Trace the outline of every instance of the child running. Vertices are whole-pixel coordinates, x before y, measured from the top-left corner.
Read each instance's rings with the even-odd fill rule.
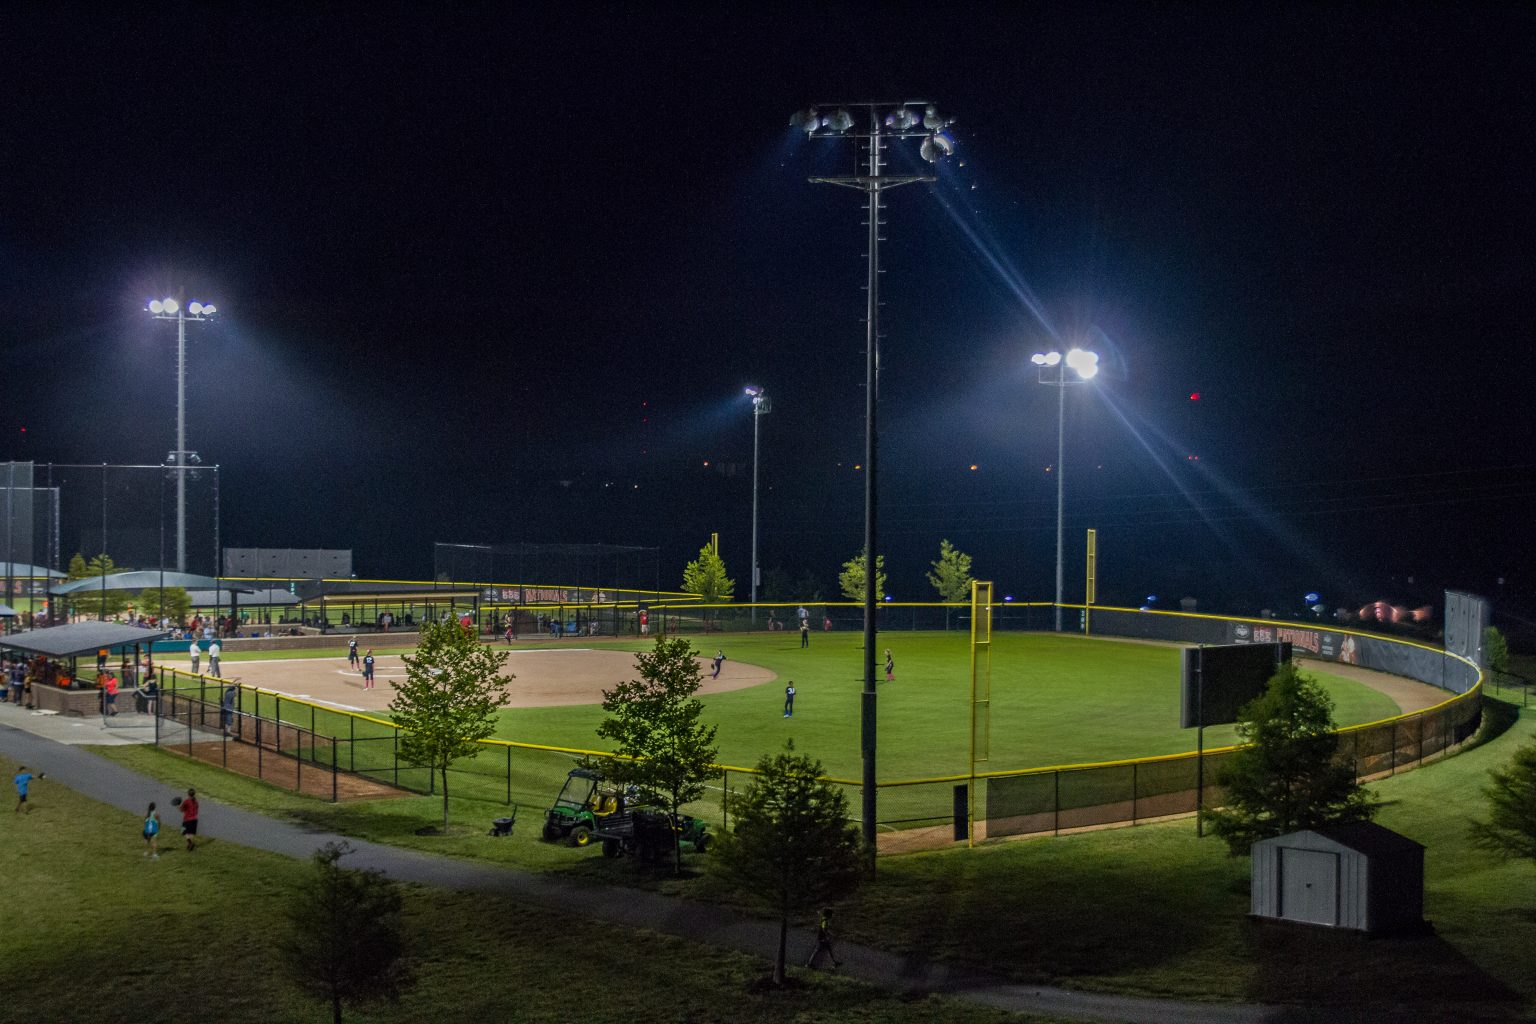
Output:
[[[150,801],[142,827],[142,834],[146,844],[145,857],[151,859],[158,859],[157,839],[160,828],[160,823],[155,803]]]

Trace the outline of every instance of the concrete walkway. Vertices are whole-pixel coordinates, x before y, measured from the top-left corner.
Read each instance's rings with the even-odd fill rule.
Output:
[[[538,906],[665,933],[716,947],[731,949],[771,961],[777,952],[778,924],[725,908],[637,890],[567,883],[545,875],[451,859],[358,840],[285,822],[207,800],[203,803],[200,834],[304,860],[325,842],[347,840],[356,851],[346,862],[352,867],[375,868],[400,881],[472,891],[505,893]],[[843,942],[838,944],[845,975],[882,988],[916,992],[936,992],[1005,1009],[1076,1020],[1174,1024],[1191,1021],[1232,1024],[1413,1020],[1380,1010],[1358,1018],[1354,1012],[1155,1000],[1008,983],[977,973]],[[138,813],[148,800],[165,796],[166,785],[74,745],[84,742],[99,743],[123,727],[78,719],[40,724],[23,710],[0,706],[0,753],[49,776],[37,795],[46,801],[46,784],[55,782],[122,810]],[[811,932],[797,929],[789,940],[792,956],[815,945]]]

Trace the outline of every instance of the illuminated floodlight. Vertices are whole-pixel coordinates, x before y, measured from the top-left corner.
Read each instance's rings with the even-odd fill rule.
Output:
[[[207,316],[215,314],[217,310],[215,306],[211,304],[205,304],[203,307],[203,315]]]
[[[809,133],[814,132],[820,125],[820,118],[816,109],[812,107],[805,111],[798,111],[793,114],[790,120],[790,127]]]
[[[945,157],[952,155],[954,150],[954,142],[944,132],[936,132],[924,140],[920,148],[920,156],[929,163],[936,163]]]
[[[1058,365],[1062,358],[1061,353],[1054,351],[1047,353],[1036,353],[1031,358],[1032,363],[1038,366],[1047,367],[1052,367]]]
[[[905,131],[914,127],[919,123],[919,118],[916,112],[907,107],[902,107],[886,115],[884,122],[887,127]]]
[[[948,122],[939,115],[934,105],[930,104],[926,106],[924,116],[922,120],[923,126],[931,131],[936,131],[946,126]]]
[[[1086,350],[1074,348],[1067,353],[1066,358],[1067,365],[1074,370],[1084,380],[1090,379],[1097,374],[1099,358],[1096,353]]]
[[[839,133],[846,132],[853,126],[853,118],[846,109],[840,108],[821,120],[823,126]]]
[[[203,307],[201,303],[194,301],[188,306],[188,312],[195,316],[201,315],[203,311]]]
[[[168,314],[175,314],[179,309],[179,304],[174,298],[166,298],[162,303],[163,311]]]
[[[164,304],[161,300],[155,299],[157,300],[151,300],[148,304],[148,310],[154,314],[160,314],[164,308]]]
[[[754,397],[760,396],[763,392],[762,388],[758,386],[748,386],[744,389],[746,395]]]

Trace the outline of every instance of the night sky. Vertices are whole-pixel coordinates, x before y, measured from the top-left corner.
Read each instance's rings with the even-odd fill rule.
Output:
[[[1532,594],[1533,408],[1533,11],[1520,5],[1306,7],[1226,13],[1211,5],[862,7],[824,4],[767,15],[670,13],[572,4],[538,14],[504,5],[448,11],[361,4],[258,10],[148,5],[105,17],[92,7],[9,5],[0,18],[6,96],[0,157],[4,460],[158,463],[175,443],[174,329],[144,313],[146,299],[173,293],[219,304],[220,322],[190,327],[189,447],[221,466],[222,541],[229,546],[353,548],[359,576],[427,578],[434,541],[601,542],[660,546],[664,586],[678,586],[682,563],[719,530],[727,566],[747,593],[752,419],[743,384],[765,385],[775,406],[763,422],[761,565],[835,589],[838,565],[862,544],[863,232],[860,194],[805,181],[851,164],[851,144],[806,140],[786,124],[811,102],[930,99],[955,120],[956,158],[888,199],[881,358],[883,548],[897,600],[932,599],[921,573],[949,537],[1006,593],[1042,600],[1053,590],[1057,391],[1035,381],[1031,352],[1083,343],[1104,355],[1105,373],[1067,395],[1068,598],[1081,595],[1082,528],[1099,528],[1103,602],[1196,596],[1209,611],[1295,610],[1310,590],[1331,604],[1434,601],[1444,585],[1489,592],[1511,610]]]

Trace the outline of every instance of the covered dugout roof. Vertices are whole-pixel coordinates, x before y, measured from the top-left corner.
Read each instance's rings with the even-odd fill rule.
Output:
[[[23,632],[0,638],[0,645],[16,650],[56,657],[64,657],[95,652],[100,649],[149,642],[170,635],[170,630],[144,628],[109,622],[82,622]]]
[[[44,567],[26,563],[14,562],[0,562],[0,572],[13,577],[61,579],[66,577],[65,573]]]
[[[300,603],[299,597],[285,590],[275,589],[266,590],[225,587],[220,590],[206,589],[188,590],[188,596],[193,607],[204,607],[215,604],[229,604],[229,596],[232,591],[246,595],[239,601],[240,607],[295,606]]]
[[[85,578],[68,582],[51,588],[50,593],[57,596],[90,590],[139,591],[147,588],[170,587],[179,587],[189,590],[218,590],[224,592],[249,593],[251,588],[233,585],[226,581],[202,575],[156,570],[140,570]]]
[[[6,604],[0,603],[0,618],[12,617],[16,617],[18,613],[13,608]]]

